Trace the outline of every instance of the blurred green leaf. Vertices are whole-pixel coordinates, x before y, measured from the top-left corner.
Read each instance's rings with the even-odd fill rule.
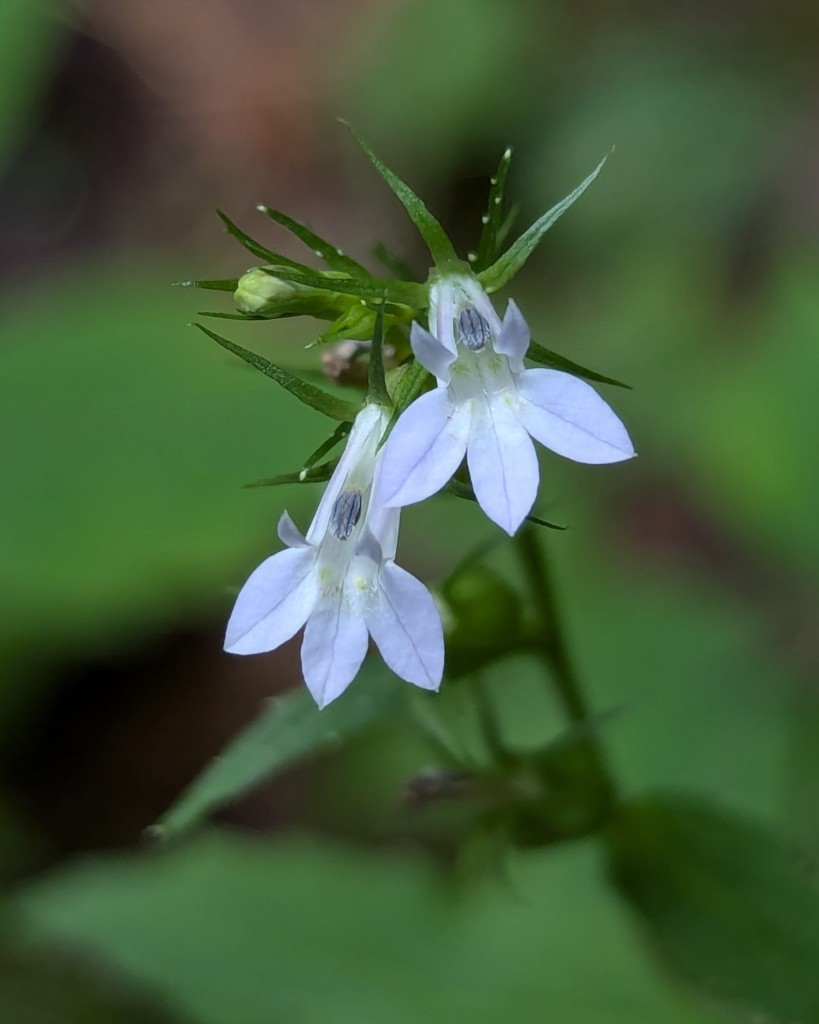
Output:
[[[324,391],[264,358],[220,336],[199,324],[194,324],[201,331],[224,348],[237,356],[254,368],[276,382],[306,405],[331,418],[341,421],[352,421],[358,412],[355,406]]]
[[[690,799],[676,796],[662,796],[622,806],[609,832],[610,867],[616,883],[670,961],[701,985],[781,1024],[819,1022],[819,892],[796,861],[771,834],[756,825]]]
[[[568,195],[543,215],[525,231],[495,263],[477,275],[487,292],[493,292],[501,288],[511,280],[524,265],[545,234],[562,214],[571,207],[594,181],[602,169],[608,158],[607,155],[590,174]]]
[[[133,984],[112,977],[106,972],[96,972],[86,964],[66,956],[63,950],[48,950],[36,956],[12,951],[5,942],[0,948],[0,1019],[9,1024],[184,1024],[192,1019],[185,1014],[172,1010],[150,994],[139,990]]]
[[[300,687],[284,696],[271,699],[259,717],[247,726],[203,772],[151,829],[158,838],[171,839],[201,823],[215,810],[236,800],[270,775],[318,752],[336,747],[372,724],[390,718],[402,705],[406,684],[399,683],[378,658],[370,658],[364,665],[350,690],[323,710],[319,710],[306,687]]]
[[[423,202],[404,182],[387,167],[351,126],[347,125],[353,136],[369,158],[375,168],[402,204],[427,245],[436,266],[444,270],[456,269],[464,265],[455,252],[449,239],[437,219],[432,215]]]
[[[653,973],[615,900],[602,881],[594,849],[577,843],[547,856],[519,858],[509,865],[509,885],[474,891],[455,901],[438,873],[410,857],[342,847],[327,839],[276,844],[211,837],[142,856],[92,862],[51,876],[20,895],[20,930],[28,940],[54,938],[116,965],[207,1024],[267,1024],[278,1020],[314,1024],[359,1024],[363,1022],[477,1024],[545,1019],[582,1024],[626,1024],[657,1020],[665,1024],[712,1024],[720,1018],[706,1006]]]
[[[630,389],[631,386],[588,369],[532,341],[526,353],[526,358],[550,368],[560,370],[591,381],[608,384]]]

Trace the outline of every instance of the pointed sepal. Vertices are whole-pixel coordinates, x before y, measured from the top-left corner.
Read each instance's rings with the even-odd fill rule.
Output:
[[[527,229],[508,250],[489,267],[478,274],[478,278],[487,292],[497,291],[510,281],[524,265],[545,234],[562,215],[573,205],[595,180],[608,159],[608,154],[588,177],[568,195],[548,211]]]
[[[543,366],[553,369],[560,370],[589,381],[617,386],[631,390],[631,386],[620,381],[588,369],[540,345],[534,341],[530,341],[526,354],[526,358]]]
[[[340,421],[353,421],[358,411],[356,406],[326,392],[264,358],[211,331],[200,324],[193,324],[200,330],[218,344],[276,382],[305,404],[331,418]]]
[[[402,204],[427,245],[436,266],[442,269],[454,269],[463,265],[441,225],[418,196],[392,171],[385,165],[369,146],[348,123],[342,120],[378,172]]]
[[[491,180],[491,184],[486,213],[482,217],[482,230],[475,260],[470,260],[476,273],[481,271],[492,265],[500,255],[499,248],[503,241],[504,227],[507,223],[507,212],[504,205],[505,187],[513,151],[507,147],[501,158],[495,175]]]

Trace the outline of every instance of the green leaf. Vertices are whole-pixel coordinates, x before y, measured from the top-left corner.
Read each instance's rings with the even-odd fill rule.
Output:
[[[269,249],[254,240],[241,229],[223,212],[217,209],[217,214],[226,226],[228,233],[238,240],[243,247],[265,263],[275,265],[275,267],[286,267],[296,270],[310,271],[310,267],[290,259]]]
[[[331,418],[341,421],[352,421],[357,414],[357,407],[324,391],[271,362],[216,334],[200,324],[193,324],[201,331],[225,349],[236,355],[251,366],[279,384],[305,404]]]
[[[63,949],[51,949],[43,951],[15,950],[7,939],[0,948],[0,1019],[11,1024],[192,1024],[190,1018],[165,1005],[156,993],[127,983],[96,964],[66,956]]]
[[[308,268],[301,270],[290,270],[275,268],[268,271],[281,280],[327,291],[354,295],[360,298],[376,298],[415,308],[423,308],[427,302],[425,286],[413,283],[389,279],[367,278],[349,278],[325,276]]]
[[[385,849],[362,843],[344,845],[330,835],[296,836],[287,829],[273,839],[214,833],[150,853],[131,851],[62,866],[33,881],[17,897],[16,933],[29,945],[54,943],[116,968],[201,1024],[414,1024],[424,1021],[471,1024],[552,1022],[570,1024],[725,1024],[709,1004],[694,1000],[653,970],[615,899],[601,881],[596,849],[583,842],[543,855],[514,856],[506,865],[504,883],[453,893],[439,862],[432,865],[415,843],[393,842]]]
[[[501,288],[513,278],[523,266],[544,235],[562,214],[572,206],[595,180],[608,158],[607,155],[586,179],[567,196],[552,208],[527,229],[507,251],[491,266],[479,273],[478,277],[487,292],[493,292]]]
[[[815,1024],[819,1019],[819,890],[807,880],[803,868],[775,837],[757,825],[685,797],[664,795],[623,806],[611,825],[608,838],[611,871],[616,884],[668,959],[698,984],[744,1006],[766,1020]]]
[[[631,390],[631,386],[615,379],[592,371],[532,341],[526,353],[526,358],[545,366],[567,372],[587,380],[617,386]]]
[[[323,259],[331,268],[348,274],[353,277],[362,276],[366,278],[372,277],[369,271],[355,260],[345,254],[339,249],[324,240],[305,225],[291,218],[287,215],[264,204],[258,204],[257,209],[295,235],[318,256]]]
[[[376,169],[402,204],[427,245],[436,266],[442,269],[455,269],[463,266],[463,262],[457,256],[448,237],[437,219],[433,216],[419,197],[381,161],[370,147],[355,131],[350,125],[342,121],[349,129]]]
[[[474,502],[478,501],[471,485],[463,480],[453,477],[444,488],[448,492],[460,498]],[[555,530],[562,531],[567,530],[566,526],[554,524],[531,513],[525,517],[529,522]]]
[[[383,350],[384,320],[383,305],[380,305],[377,310],[376,319],[370,352],[368,382],[368,399],[372,402],[389,407],[391,403],[386,384],[383,361]]]
[[[234,292],[238,286],[238,278],[220,279],[207,280],[203,279],[178,281],[173,284],[178,287]]]
[[[350,690],[323,710],[319,710],[306,687],[302,686],[282,697],[273,698],[259,717],[247,726],[199,776],[150,831],[158,838],[172,839],[202,822],[215,810],[238,799],[270,775],[312,755],[334,748],[372,724],[392,717],[403,705],[406,684],[399,682],[377,657],[366,661]]]
[[[504,206],[505,185],[512,157],[512,150],[508,147],[501,157],[496,174],[491,180],[491,185],[486,213],[483,219],[483,225],[476,257],[473,267],[476,273],[485,269],[493,263],[498,257],[506,214]]]

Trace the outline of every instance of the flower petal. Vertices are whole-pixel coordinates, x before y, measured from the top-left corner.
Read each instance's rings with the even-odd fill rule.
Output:
[[[374,403],[367,403],[357,415],[349,435],[345,449],[326,487],[306,535],[307,543],[320,544],[327,532],[334,505],[339,495],[350,479],[354,477],[357,488],[363,490],[371,483],[377,448],[390,417],[389,410]]]
[[[519,380],[519,396],[524,400],[518,403],[517,414],[521,422],[536,440],[558,454],[581,463],[600,464],[617,462],[634,457],[635,451],[625,427],[608,405],[589,384],[565,372],[548,369],[528,369],[521,374]]]
[[[339,600],[325,603],[313,613],[307,622],[301,652],[302,667],[305,681],[319,708],[323,708],[345,691],[356,675],[366,655],[368,644],[368,632],[363,618],[345,607],[339,596]]]
[[[309,546],[304,537],[288,513],[285,510],[280,517],[277,529],[278,535],[281,541],[289,548],[299,548]]]
[[[250,654],[271,651],[292,637],[303,626],[316,603],[317,586],[314,574],[315,554],[313,549],[300,547],[279,552],[267,559],[251,574],[238,596],[228,623],[224,650],[236,654]]]
[[[378,592],[366,612],[366,624],[387,665],[401,678],[425,689],[435,690],[439,688],[443,671],[444,653],[443,633],[440,617],[432,597],[426,587],[410,574],[390,561],[383,565],[379,575]]]
[[[507,356],[510,360],[513,370],[518,371],[522,369],[524,357],[529,346],[531,335],[528,325],[518,307],[513,300],[509,300],[499,333],[494,342],[494,347],[497,352]]]
[[[387,507],[383,503],[383,489],[381,485],[381,478],[383,470],[383,462],[384,450],[383,447],[378,457],[367,514],[366,522],[362,537],[369,531],[376,540],[381,552],[381,557],[372,560],[380,563],[386,559],[394,558],[397,548],[397,543],[400,518],[400,509]]]
[[[453,405],[445,388],[438,388],[418,398],[399,418],[383,450],[378,494],[376,500],[389,507],[399,507],[423,500],[440,490],[449,480],[463,459],[471,420],[471,412],[467,405]]]
[[[450,351],[442,342],[428,331],[413,322],[410,334],[410,343],[414,354],[423,367],[435,375],[438,380],[445,384],[449,383],[451,374],[450,366],[456,357],[455,353]]]
[[[537,493],[539,470],[534,447],[527,433],[510,408],[511,391],[505,390],[483,403],[474,423],[467,452],[470,476],[477,500],[488,517],[512,536],[532,507]]]

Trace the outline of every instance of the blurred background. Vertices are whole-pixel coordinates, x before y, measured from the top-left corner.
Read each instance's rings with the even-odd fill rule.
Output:
[[[578,1021],[723,1021],[750,1018],[693,993],[663,967],[605,882],[595,849],[582,845],[517,856],[506,881],[457,902],[439,886],[438,857],[400,796],[430,756],[404,725],[384,726],[265,785],[219,818],[225,828],[160,857],[140,837],[201,768],[275,694],[300,684],[297,646],[248,660],[222,654],[223,624],[250,568],[276,548],[275,523],[284,506],[305,526],[318,495],[310,488],[243,490],[244,483],[295,469],[328,433],[323,422],[187,325],[201,309],[231,310],[229,296],[171,287],[181,279],[234,277],[253,263],[213,215],[217,206],[270,247],[303,259],[296,243],[254,210],[259,201],[289,212],[373,267],[372,247],[383,241],[425,275],[424,254],[403,212],[335,117],[344,115],[425,199],[464,253],[477,241],[488,178],[507,144],[515,150],[508,192],[520,206],[520,229],[569,191],[615,146],[599,182],[547,236],[514,288],[539,342],[635,389],[603,389],[633,435],[640,457],[628,466],[594,469],[542,455],[543,509],[568,531],[550,537],[570,633],[595,710],[612,713],[602,734],[625,792],[679,787],[770,824],[814,865],[819,854],[819,560],[816,384],[819,379],[819,122],[817,5],[806,0],[674,4],[465,0],[185,0],[66,3],[0,1],[0,489],[0,869],[8,910],[0,954],[0,1017],[14,1021]],[[492,530],[470,505],[440,498],[404,515],[401,562],[434,584]],[[222,333],[293,368],[318,368],[312,322],[225,324]],[[528,665],[505,661],[489,672],[521,744],[559,729],[555,708],[534,719]],[[20,905],[41,940],[20,945],[16,920]]]

